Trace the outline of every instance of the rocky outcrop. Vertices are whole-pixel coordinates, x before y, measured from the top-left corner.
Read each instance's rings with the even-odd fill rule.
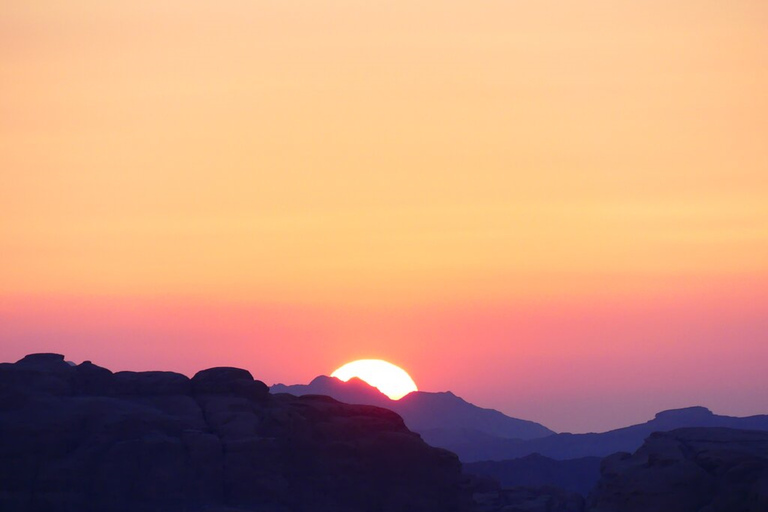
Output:
[[[0,364],[0,511],[195,511],[199,510],[376,512],[399,511],[461,511],[469,509],[471,498],[456,455],[427,445],[418,436],[407,429],[398,414],[377,407],[344,404],[327,397],[270,395],[266,386],[242,369],[218,368],[201,371],[191,379],[171,372],[113,372],[88,362],[73,367],[57,354],[36,354],[13,364]]]
[[[768,433],[720,428],[690,428],[652,434],[634,454],[618,453],[603,460],[601,471],[602,476],[594,493],[590,496],[588,510],[594,512],[763,512],[768,511]]]

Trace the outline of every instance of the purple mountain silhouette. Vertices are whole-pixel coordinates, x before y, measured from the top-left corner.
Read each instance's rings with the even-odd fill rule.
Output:
[[[464,462],[513,459],[537,453],[558,460],[563,460],[594,456],[603,457],[618,452],[632,452],[641,446],[644,440],[654,432],[665,432],[681,428],[720,427],[749,430],[768,430],[768,414],[742,418],[717,415],[704,407],[692,407],[661,412],[648,422],[605,432],[580,434],[560,433],[541,438],[525,440],[505,439],[474,430],[467,429],[460,431],[444,429],[432,429],[419,433],[431,445],[446,448],[457,453]]]
[[[346,383],[332,377],[320,376],[307,385],[273,385],[271,393],[288,393],[296,395],[318,394],[331,396],[345,403],[375,405],[387,408],[401,415],[409,429],[418,432],[430,445],[447,449],[457,454],[463,462],[515,459],[533,454],[539,454],[557,460],[564,460],[585,457],[603,457],[616,452],[631,452],[637,449],[651,433],[669,431],[680,428],[703,427],[721,427],[756,430],[768,430],[768,414],[743,418],[717,415],[704,407],[692,407],[661,412],[648,422],[601,433],[574,434],[556,433],[537,423],[509,417],[496,410],[480,408],[449,392],[414,392],[395,402],[359,379],[352,379]]]
[[[289,385],[277,384],[271,387],[271,393],[289,393],[295,395],[327,395],[346,403],[355,404],[375,405],[395,411],[400,415],[411,430],[422,433],[438,428],[450,431],[474,430],[496,438],[524,440],[544,437],[555,433],[551,430],[537,423],[510,417],[496,410],[481,408],[470,403],[450,392],[429,392],[419,391],[413,392],[396,401],[391,400],[377,389],[358,379],[351,379],[347,383],[328,376],[318,376],[309,385]]]

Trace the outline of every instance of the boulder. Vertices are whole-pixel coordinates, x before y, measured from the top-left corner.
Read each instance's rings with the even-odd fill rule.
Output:
[[[241,396],[254,399],[266,399],[269,394],[269,388],[261,381],[254,380],[251,374],[246,370],[228,367],[217,367],[198,372],[192,379],[192,389],[195,394],[228,394]]]

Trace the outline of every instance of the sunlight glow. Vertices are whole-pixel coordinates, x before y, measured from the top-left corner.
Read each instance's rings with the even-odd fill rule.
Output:
[[[344,365],[333,372],[331,376],[339,379],[345,382],[354,377],[359,378],[374,387],[393,400],[398,400],[411,392],[418,390],[416,384],[406,371],[399,367],[383,360],[373,359],[365,359],[351,362]]]

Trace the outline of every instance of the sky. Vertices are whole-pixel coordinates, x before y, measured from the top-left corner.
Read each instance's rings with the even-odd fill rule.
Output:
[[[325,0],[311,3],[292,0],[162,0],[50,2],[8,0],[0,8],[0,359],[13,362],[29,352],[51,351],[119,370],[167,369],[189,374],[218,364],[245,367],[265,383],[305,383],[356,358],[381,358],[404,367],[424,391],[450,390],[470,401],[565,432],[600,431],[646,420],[662,409],[698,405],[731,415],[768,413],[768,6],[763,0],[706,1],[548,0]]]

